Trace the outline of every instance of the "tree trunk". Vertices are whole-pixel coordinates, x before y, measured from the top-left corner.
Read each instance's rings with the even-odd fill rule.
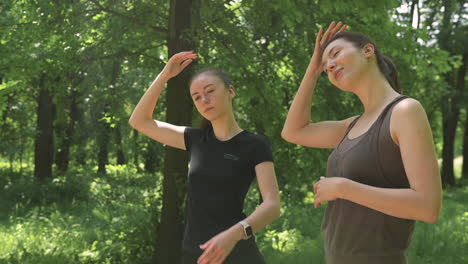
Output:
[[[117,163],[118,165],[122,165],[126,164],[125,154],[124,154],[122,141],[122,137],[120,128],[120,124],[114,128],[115,136],[116,151],[117,159]]]
[[[179,263],[181,251],[183,232],[183,207],[186,192],[185,188],[186,184],[188,156],[185,151],[169,147],[165,147],[163,190],[163,204],[160,222],[157,228],[157,236],[155,249],[156,255],[156,263],[161,264],[170,264]],[[166,121],[172,124],[190,126],[192,115],[192,106],[189,95],[189,90],[188,85],[191,67],[190,66],[176,77],[170,80],[166,92],[167,105],[166,114]],[[193,9],[192,0],[171,0],[170,5],[168,47],[169,57],[176,53],[186,50],[191,50],[195,49],[194,45],[188,39],[189,36],[181,34],[190,30]]]
[[[468,105],[465,104],[465,123],[464,128],[463,147],[462,154],[463,156],[462,179],[468,179]],[[465,85],[466,87],[465,78],[467,74],[468,62],[468,54],[464,54],[463,59],[463,64],[460,68],[458,78],[458,85],[460,90],[464,91],[465,96],[464,96],[462,100],[466,103],[466,98],[468,98],[468,90],[466,90]]]
[[[454,154],[454,143],[459,112],[459,109],[456,103],[458,95],[454,92],[448,94],[442,107],[443,137],[442,162],[442,183],[446,185],[454,185],[455,181],[453,164]],[[453,5],[452,0],[446,0],[443,2],[444,10],[441,29],[438,38],[439,44],[441,48],[451,53],[451,48],[449,44],[450,36],[452,29],[452,25],[450,20],[453,12]],[[448,90],[456,90],[453,79],[453,72],[445,73],[445,79],[448,85]]]
[[[458,115],[458,113],[455,113],[453,107],[448,106],[446,111],[443,115],[443,139],[442,162],[442,180],[443,184],[448,185],[455,185],[454,169],[453,165],[454,157],[454,145],[456,130]]]
[[[37,99],[38,106],[37,109],[37,133],[35,139],[34,162],[35,163],[34,174],[35,178],[41,181],[52,177],[53,151],[54,153],[53,136],[54,107],[51,94],[48,88],[45,84],[45,77],[41,77],[38,84],[40,90]]]
[[[466,107],[465,113],[466,111],[465,118],[464,134],[463,145],[463,156],[462,179],[468,182],[468,107]]]
[[[106,174],[106,170],[105,166],[109,163],[108,155],[109,153],[108,149],[109,143],[110,128],[108,124],[104,121],[100,120],[102,121],[98,121],[98,125],[99,129],[97,138],[98,150],[98,170],[97,172],[101,174]]]
[[[76,124],[78,121],[79,114],[78,105],[78,93],[75,89],[71,93],[71,100],[70,105],[69,120],[67,125],[66,125],[60,148],[58,152],[57,151],[57,156],[56,160],[57,168],[62,172],[66,172],[68,168],[69,162],[70,152],[70,148],[73,142],[73,140]]]
[[[154,173],[156,172],[157,158],[157,148],[156,144],[159,144],[157,143],[152,140],[150,141],[149,141],[146,149],[145,158],[145,165],[144,165],[146,173]]]
[[[139,134],[137,130],[133,129],[132,131],[133,135],[133,145],[132,143],[133,149],[133,162],[135,166],[136,167],[138,172],[142,172],[141,171],[139,164],[139,151],[138,136]]]

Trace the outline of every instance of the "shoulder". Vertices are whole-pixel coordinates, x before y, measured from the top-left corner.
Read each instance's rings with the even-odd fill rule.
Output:
[[[421,131],[428,128],[428,122],[426,113],[423,106],[418,100],[411,98],[406,98],[401,101],[395,105],[391,118],[390,125],[390,129],[392,137],[397,144],[399,142],[398,138],[406,134],[420,133]]]
[[[191,137],[198,136],[200,136],[206,133],[206,130],[204,130],[196,128],[190,127],[186,127],[184,131],[184,134]]]
[[[268,139],[264,136],[258,135],[254,133],[248,131],[244,131],[242,139],[254,144],[260,144],[269,146],[270,145]]]
[[[203,139],[206,139],[209,132],[207,129],[201,129],[190,127],[186,127],[184,131],[184,137],[187,149],[190,149],[190,146],[194,144],[198,144],[198,143],[203,141]]]
[[[396,104],[393,110],[393,118],[391,119],[396,119],[396,121],[400,122],[404,122],[410,120],[414,121],[416,119],[420,119],[421,117],[425,117],[426,115],[424,108],[421,103],[417,100],[412,98],[405,98]]]

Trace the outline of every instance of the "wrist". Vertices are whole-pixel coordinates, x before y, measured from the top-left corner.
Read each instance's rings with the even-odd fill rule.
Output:
[[[309,64],[309,65],[306,72],[307,76],[308,76],[313,79],[316,80],[319,78],[322,71],[319,69],[318,69],[311,64]]]
[[[350,186],[351,182],[349,179],[345,178],[340,178],[340,181],[338,187],[338,198],[343,199],[347,199],[346,197],[348,196],[349,184]]]
[[[235,241],[239,241],[243,239],[245,235],[244,234],[244,230],[242,225],[238,223],[237,223],[229,229],[230,232],[235,240]]]
[[[157,77],[157,79],[160,79],[165,82],[168,82],[171,77],[163,71],[163,72],[160,73]]]

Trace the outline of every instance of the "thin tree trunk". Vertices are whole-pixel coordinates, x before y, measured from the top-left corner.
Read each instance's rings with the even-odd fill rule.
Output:
[[[181,251],[183,232],[183,207],[186,192],[185,187],[186,183],[188,156],[185,151],[169,147],[165,147],[165,151],[163,189],[163,204],[160,222],[157,228],[157,236],[155,248],[156,258],[156,263],[161,264],[170,264],[179,263]],[[176,77],[170,80],[166,92],[167,105],[166,116],[166,121],[176,125],[191,125],[192,111],[192,106],[188,91],[188,85],[191,68],[189,67]],[[181,51],[195,49],[194,45],[188,40],[188,36],[182,34],[190,29],[193,9],[192,0],[171,0],[170,4],[168,52],[169,57]]]
[[[466,180],[464,181],[468,180],[468,107],[466,107],[465,114],[464,136],[463,141],[463,151],[462,149],[463,156],[462,179]]]
[[[106,170],[105,166],[109,163],[109,157],[108,159],[109,149],[108,151],[110,130],[109,124],[103,121],[99,121],[99,128],[97,140],[98,148],[98,170],[97,172],[101,174],[106,174]]]
[[[42,181],[52,177],[53,154],[54,150],[53,143],[53,122],[54,106],[52,100],[52,96],[48,88],[45,84],[45,77],[43,76],[39,81],[38,86],[40,90],[37,99],[38,106],[37,109],[37,133],[35,139],[34,175],[37,179]]]
[[[145,158],[145,164],[144,162],[145,171],[148,173],[154,173],[156,172],[157,158],[157,148],[156,144],[159,144],[152,140],[150,141],[149,141],[146,149]]]
[[[138,172],[142,171],[141,170],[139,164],[139,151],[138,136],[139,134],[137,130],[133,129],[132,131],[133,135],[133,162],[136,167]]]
[[[460,95],[453,93],[449,93],[445,103],[442,107],[443,133],[442,165],[442,182],[446,185],[454,185],[455,181],[453,164],[454,156],[454,143],[459,113],[459,108],[457,104],[457,99]],[[452,0],[446,0],[443,2],[444,10],[441,29],[438,38],[440,47],[450,53],[451,49],[449,43],[451,30],[452,32],[451,16],[453,12],[453,5]],[[454,76],[453,72],[445,73],[445,79],[448,85],[448,89],[456,90],[455,80],[453,81]]]
[[[463,58],[464,63],[460,69],[458,77],[459,87],[459,89],[463,90],[465,95],[464,97],[465,107],[465,123],[464,128],[463,147],[462,154],[463,156],[462,179],[467,180],[468,180],[468,106],[466,103],[466,98],[468,98],[468,91],[466,88],[465,78],[468,72],[467,73],[468,63],[468,54],[465,54]]]
[[[120,124],[114,128],[115,134],[115,141],[116,147],[117,163],[118,165],[122,165],[126,164],[126,161],[123,149],[122,138],[120,127]]]
[[[65,128],[65,132],[62,140],[60,149],[57,154],[58,155],[56,159],[57,161],[57,168],[62,172],[66,172],[68,168],[70,156],[70,148],[73,143],[73,139],[75,132],[76,123],[78,122],[79,113],[78,106],[78,91],[74,90],[71,93],[71,99],[69,115],[69,121]]]
[[[454,156],[454,144],[456,132],[457,118],[458,113],[454,113],[454,109],[448,109],[443,116],[443,138],[442,161],[442,182],[447,185],[455,185],[454,168],[453,164]]]

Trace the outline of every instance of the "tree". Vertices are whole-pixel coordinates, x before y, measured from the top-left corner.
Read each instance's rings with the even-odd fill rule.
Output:
[[[161,264],[177,263],[180,257],[182,236],[183,236],[183,206],[185,199],[185,186],[187,171],[188,156],[186,152],[175,148],[166,147],[165,152],[164,168],[163,191],[163,204],[160,223],[158,226],[156,245],[156,263]],[[189,35],[192,24],[192,14],[197,11],[192,0],[171,0],[170,5],[168,43],[168,57],[170,57],[178,52],[195,49],[195,45],[191,40]],[[167,86],[166,103],[167,101],[166,118],[166,122],[177,125],[191,126],[192,110],[193,106],[188,92],[188,86],[190,74],[190,67],[180,74],[170,80]]]

